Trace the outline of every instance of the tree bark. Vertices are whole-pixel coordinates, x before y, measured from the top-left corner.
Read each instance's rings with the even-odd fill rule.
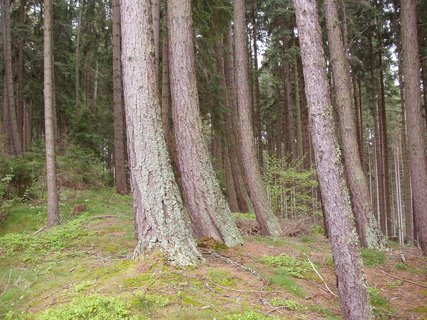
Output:
[[[252,28],[253,34],[252,38],[253,46],[253,52],[254,74],[254,98],[253,100],[255,104],[254,112],[253,112],[255,119],[253,120],[254,126],[254,137],[256,142],[257,152],[258,161],[261,168],[263,168],[263,152],[262,129],[261,113],[260,94],[260,88],[258,72],[258,46],[257,41],[258,37],[257,16],[257,7],[254,1],[252,9]]]
[[[53,51],[52,52],[53,44],[52,33],[53,27],[52,23],[53,9],[52,0],[44,0],[44,85],[44,101],[45,123],[46,160],[47,182],[48,201],[47,208],[47,227],[49,228],[60,223],[57,180],[56,167],[56,156],[55,121],[54,117],[55,113],[54,96],[54,89],[53,82],[54,78]]]
[[[356,223],[360,239],[362,246],[371,248],[384,249],[386,246],[385,240],[376,222],[369,196],[367,180],[363,170],[359,149],[357,132],[351,88],[350,69],[346,55],[338,14],[337,0],[324,0],[324,6],[333,75],[336,94],[337,109],[340,121],[339,120],[342,143],[342,147],[344,155],[346,176],[348,180],[353,207],[356,219]]]
[[[235,77],[240,80],[236,84],[240,139],[241,144],[240,146],[241,158],[243,165],[244,180],[253,206],[255,210],[257,221],[260,227],[261,232],[265,235],[278,236],[282,235],[282,231],[276,217],[273,212],[264,187],[259,166],[257,162],[253,133],[251,125],[251,115],[252,105],[249,75],[246,27],[245,16],[245,0],[234,0],[234,7],[235,39]]]
[[[414,214],[418,237],[419,244],[424,254],[427,254],[427,206],[426,202],[427,196],[427,169],[426,148],[424,139],[425,133],[422,121],[420,82],[419,70],[420,70],[418,39],[417,33],[416,2],[415,0],[402,1],[401,14],[401,30],[402,34],[404,89],[407,128],[409,151],[409,159],[410,173],[412,188]]]
[[[332,106],[328,91],[326,71],[320,26],[316,4],[316,0],[295,0],[297,24],[300,40],[306,94],[308,101],[311,129],[315,158],[323,201],[330,230],[330,234],[337,278],[339,295],[341,302],[341,309],[344,319],[371,319],[371,313],[368,300],[362,262],[358,246],[358,240],[354,230],[352,209],[344,177],[333,121]]]
[[[236,226],[216,178],[202,132],[202,127],[200,115],[194,61],[194,51],[192,42],[193,34],[191,26],[192,22],[191,13],[191,0],[168,0],[168,6],[167,11],[168,19],[170,63],[170,82],[172,102],[172,109],[175,137],[179,166],[185,198],[189,209],[195,234],[200,237],[210,237],[229,246],[241,244],[243,240]]]
[[[6,113],[9,118],[3,120],[8,122],[8,126],[6,126],[8,137],[5,138],[11,142],[11,149],[8,153],[15,155],[22,155],[22,146],[19,131],[15,101],[14,85],[13,81],[12,62],[11,36],[10,31],[10,0],[2,0],[2,24],[3,46],[4,70],[4,76],[5,96],[3,97],[5,105]]]
[[[126,114],[129,157],[131,172],[135,227],[138,242],[134,256],[156,247],[160,248],[167,257],[171,263],[179,265],[193,265],[199,263],[202,258],[198,251],[190,230],[188,221],[173,173],[168,154],[162,128],[160,102],[156,73],[150,0],[137,1],[129,0],[121,0],[121,20],[123,79]]]
[[[243,179],[243,175],[241,167],[240,155],[237,148],[241,145],[238,126],[237,105],[235,78],[232,40],[231,33],[227,32],[224,37],[224,70],[226,87],[228,111],[225,120],[229,135],[229,152],[236,192],[237,199],[239,206],[240,212],[246,212],[250,211],[250,200]]]
[[[122,70],[120,56],[121,58],[121,41],[120,10],[120,4],[119,0],[112,0],[112,35],[113,57],[113,92],[114,114],[114,154],[115,176],[116,189],[119,194],[128,194],[129,192],[126,173],[126,165],[125,134],[123,108],[122,87]]]

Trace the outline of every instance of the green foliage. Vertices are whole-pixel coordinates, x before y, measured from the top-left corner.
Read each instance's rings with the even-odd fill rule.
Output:
[[[267,188],[268,194],[275,212],[285,214],[290,217],[293,217],[308,213],[317,214],[321,205],[313,198],[312,193],[313,189],[317,187],[316,173],[314,169],[310,170],[301,170],[302,166],[302,159],[290,162],[286,159],[279,159],[267,156],[264,174],[264,178]]]
[[[398,270],[404,271],[408,270],[408,266],[407,264],[403,262],[398,262],[400,263],[396,263],[394,266],[395,269]]]
[[[228,320],[270,320],[277,319],[276,317],[268,316],[258,313],[254,311],[247,311],[243,313],[238,313],[226,316],[225,319]]]
[[[289,276],[300,278],[304,278],[305,275],[311,271],[311,267],[308,262],[299,260],[291,256],[283,255],[277,256],[265,256],[260,259],[262,263],[266,265],[279,268],[285,272]]]
[[[292,300],[284,300],[278,297],[274,297],[270,302],[270,304],[274,307],[284,307],[287,309],[292,311],[303,310],[304,308],[302,305]]]
[[[288,276],[286,272],[284,270],[280,269],[274,272],[273,276],[269,278],[270,282],[273,284],[279,285],[289,292],[301,298],[305,298],[305,293],[303,289],[295,282],[295,280]]]
[[[24,262],[35,262],[45,256],[56,253],[70,245],[71,240],[87,234],[81,225],[83,216],[62,226],[56,226],[44,233],[37,235],[26,233],[10,233],[0,238],[0,252],[10,256],[19,255]]]
[[[221,270],[216,270],[212,269],[207,272],[212,281],[213,281],[223,286],[232,286],[234,283],[235,278],[233,276],[226,272]]]
[[[130,308],[128,304],[119,299],[96,295],[87,296],[76,298],[69,304],[53,309],[49,309],[37,316],[35,320],[112,320],[134,320],[143,319],[140,317],[131,315]]]
[[[380,295],[380,290],[374,287],[368,287],[368,289],[367,289],[371,304],[375,307],[387,307],[389,303],[385,298]]]
[[[362,248],[361,252],[363,261],[365,266],[372,267],[385,263],[386,258],[384,252],[379,250],[367,248]]]
[[[161,295],[155,295],[143,293],[139,293],[137,294],[136,295],[135,304],[143,308],[151,308],[153,307],[162,308],[168,305],[170,301],[168,297]]]

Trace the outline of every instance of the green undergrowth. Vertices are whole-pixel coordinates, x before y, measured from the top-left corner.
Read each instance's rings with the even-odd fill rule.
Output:
[[[237,263],[233,264],[207,254],[206,263],[198,267],[177,268],[169,265],[160,252],[155,251],[131,260],[135,243],[131,197],[117,195],[112,189],[79,191],[64,188],[61,192],[61,225],[35,234],[44,224],[46,217],[45,207],[37,203],[24,204],[11,208],[10,214],[4,224],[0,224],[0,319],[28,320],[85,319],[91,320],[128,319],[185,319],[252,320],[292,319],[338,319],[338,300],[331,297],[327,304],[321,298],[326,292],[315,289],[322,284],[312,270],[307,257],[313,262],[329,284],[333,287],[333,267],[322,262],[331,253],[325,242],[318,242],[316,233],[302,238],[281,238],[251,237],[245,238],[250,245],[226,250],[211,242],[202,242],[209,248]],[[382,290],[372,287],[370,291],[371,301],[378,315],[387,315],[393,312]],[[73,207],[80,204],[85,204],[88,209],[76,216],[72,215]],[[263,279],[258,279],[242,266],[256,270]],[[403,284],[389,281],[386,286],[391,290]],[[248,254],[247,248],[259,250]],[[318,286],[312,286],[317,280]]]
[[[277,256],[265,256],[260,259],[262,263],[268,266],[272,267],[279,268],[285,272],[289,276],[299,278],[305,278],[312,271],[310,265],[307,261],[301,260],[291,256],[283,255]]]
[[[362,248],[361,252],[363,261],[365,266],[369,267],[373,267],[384,264],[386,260],[386,257],[384,252],[379,250],[366,248]]]

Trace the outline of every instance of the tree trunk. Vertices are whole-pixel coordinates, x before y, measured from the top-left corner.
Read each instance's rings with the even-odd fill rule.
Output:
[[[24,117],[25,119],[24,110],[24,75],[25,71],[24,66],[24,39],[19,37],[17,40],[18,52],[18,73],[17,90],[18,94],[17,101],[17,112],[18,120],[17,118],[19,136],[21,140],[22,152],[25,153],[28,145],[24,143]],[[19,17],[19,21],[23,26],[25,23],[25,0],[20,0]]]
[[[252,39],[253,45],[253,52],[254,74],[254,104],[255,102],[254,115],[255,119],[253,120],[254,126],[254,136],[256,142],[257,152],[258,161],[261,168],[263,168],[263,152],[262,129],[261,113],[260,96],[260,88],[258,70],[258,46],[257,41],[258,37],[257,22],[257,9],[254,1],[252,9],[252,27],[253,35]]]
[[[172,111],[179,166],[185,198],[188,206],[195,234],[200,237],[210,237],[229,246],[241,244],[243,240],[236,226],[216,178],[202,132],[202,125],[200,115],[194,61],[194,51],[192,42],[193,34],[191,26],[192,22],[191,13],[191,0],[168,0],[167,5],[170,57],[170,82],[172,102]]]
[[[46,158],[47,184],[48,199],[47,210],[47,227],[49,228],[60,223],[59,209],[56,166],[56,149],[55,132],[54,89],[53,84],[54,74],[52,33],[53,27],[52,23],[53,9],[52,0],[44,0],[44,84],[44,101],[45,123]]]
[[[151,0],[152,10],[152,20],[153,26],[152,24],[154,39],[154,49],[156,60],[156,70],[157,78],[159,78],[159,73],[160,49],[160,0]]]
[[[339,115],[342,141],[342,146],[344,155],[346,176],[348,180],[353,207],[356,219],[356,223],[362,246],[373,248],[384,249],[386,246],[385,240],[376,222],[370,201],[367,180],[363,170],[359,149],[356,124],[353,103],[352,105],[350,70],[347,60],[338,14],[338,10],[336,0],[324,0],[324,6],[328,36],[328,40],[330,51],[333,77],[336,93],[337,110]]]
[[[6,139],[11,142],[11,148],[8,153],[15,155],[22,155],[22,147],[17,118],[17,114],[15,104],[15,99],[13,78],[12,65],[11,33],[10,28],[10,0],[2,0],[2,24],[3,46],[4,70],[4,78],[5,94],[3,98],[4,99],[6,114],[9,118],[4,118],[4,121],[7,121],[8,125],[4,128],[8,130],[7,133],[8,137]]]
[[[75,54],[76,58],[75,67],[75,97],[76,109],[76,113],[79,114],[81,110],[80,101],[81,97],[80,96],[80,47],[81,29],[83,9],[84,2],[79,4],[78,18],[76,32],[76,45]],[[114,30],[113,32],[113,47],[114,45]],[[114,21],[113,23],[113,29],[114,27]],[[114,80],[114,74],[113,76],[113,82]],[[111,6],[114,7],[114,5]],[[114,56],[113,59],[114,61]],[[114,71],[114,66],[113,69]]]
[[[425,141],[424,142],[425,133],[422,120],[420,82],[419,69],[420,71],[419,53],[417,31],[416,4],[415,0],[402,1],[401,14],[401,28],[402,34],[404,89],[406,116],[409,150],[409,160],[410,172],[413,196],[414,212],[419,244],[424,254],[427,254],[427,206],[426,202],[427,196],[427,165]]]
[[[188,221],[173,173],[168,154],[162,128],[160,104],[158,92],[158,84],[156,76],[153,35],[151,19],[151,5],[150,0],[137,1],[129,0],[121,0],[121,21],[123,77],[129,157],[131,172],[135,226],[138,243],[135,251],[135,255],[158,246],[168,258],[171,263],[179,265],[193,265],[199,263],[202,258],[198,251],[190,230]]]
[[[235,80],[233,52],[231,33],[227,32],[224,38],[224,70],[226,87],[228,112],[225,118],[227,128],[229,135],[229,153],[235,186],[237,199],[241,213],[250,211],[250,200],[243,179],[243,175],[240,164],[241,164],[239,153],[237,149],[241,144],[238,127],[237,104],[237,100],[235,92],[236,85],[235,84]]]
[[[308,103],[315,158],[323,202],[329,224],[333,255],[334,259],[338,285],[338,290],[341,302],[341,309],[344,319],[370,319],[371,315],[366,288],[362,260],[360,254],[353,224],[353,214],[341,163],[333,121],[332,106],[328,91],[325,62],[316,3],[316,0],[294,0],[295,4],[298,30],[300,37],[301,54],[305,81],[305,86]]]
[[[126,173],[126,165],[125,134],[123,109],[122,86],[122,72],[120,56],[121,56],[121,44],[120,9],[120,4],[119,0],[112,0],[112,35],[113,57],[113,92],[114,114],[114,154],[115,176],[116,189],[119,194],[128,194],[129,192]]]
[[[235,78],[240,80],[236,83],[238,114],[239,118],[240,146],[241,158],[243,165],[244,180],[253,206],[255,210],[257,221],[260,227],[261,232],[265,235],[278,236],[282,235],[282,231],[276,217],[273,212],[263,185],[260,169],[257,163],[253,133],[251,129],[251,114],[252,106],[249,77],[247,41],[245,15],[245,0],[234,0],[234,6],[235,40]]]
[[[290,79],[291,73],[290,67],[286,57],[282,60],[283,68],[283,77],[285,89],[285,95],[286,99],[285,100],[287,104],[287,108],[286,131],[289,143],[289,148],[288,153],[290,157],[290,160],[295,160],[298,156],[297,151],[297,147],[295,135],[295,127],[294,122],[295,124],[294,111],[294,105],[292,95],[292,88]]]

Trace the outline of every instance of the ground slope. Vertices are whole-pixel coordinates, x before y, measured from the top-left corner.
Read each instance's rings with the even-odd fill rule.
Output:
[[[34,204],[14,208],[9,217],[0,227],[0,319],[74,319],[247,319],[340,319],[339,305],[336,293],[332,259],[328,241],[314,231],[298,238],[272,239],[258,236],[246,237],[244,246],[227,250],[220,245],[207,239],[200,241],[200,247],[207,262],[198,268],[175,268],[168,266],[158,252],[130,261],[134,244],[131,203],[130,197],[117,195],[111,190],[96,191],[64,191],[61,196],[61,208],[64,216],[62,225],[47,232],[41,231],[34,235],[43,225],[45,208]],[[385,253],[369,250],[363,252],[371,300],[377,319],[427,319],[427,261],[414,249],[396,247]],[[74,217],[71,213],[75,205],[84,204],[88,209]],[[251,215],[239,215],[238,219],[251,219]]]

